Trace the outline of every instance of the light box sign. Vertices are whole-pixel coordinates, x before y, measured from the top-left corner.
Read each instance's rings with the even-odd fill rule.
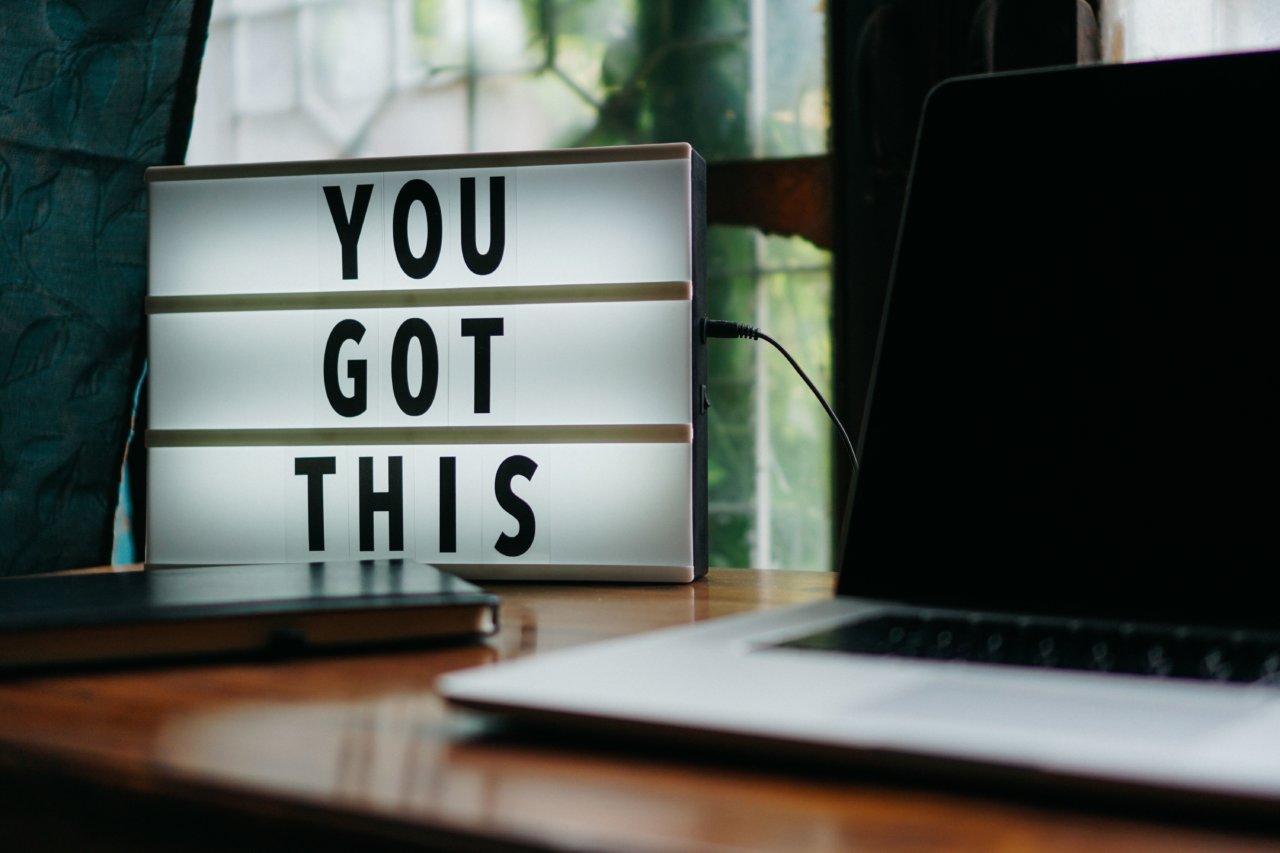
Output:
[[[691,580],[706,570],[705,366],[697,327],[702,301],[705,174],[703,162],[687,144],[525,153],[150,169],[147,563],[155,565],[280,562],[398,557],[437,564],[472,578]]]

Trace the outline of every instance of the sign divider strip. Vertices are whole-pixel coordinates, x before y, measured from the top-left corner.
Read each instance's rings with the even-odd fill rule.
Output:
[[[616,284],[541,285],[361,291],[152,296],[146,298],[146,314],[295,310],[436,307],[463,307],[473,305],[507,305],[599,302],[690,301],[693,287],[689,280]]]
[[[151,429],[146,432],[147,448],[206,447],[387,445],[614,444],[690,444],[694,438],[690,424],[657,424],[650,425],[518,426],[376,427],[296,428],[268,429]]]

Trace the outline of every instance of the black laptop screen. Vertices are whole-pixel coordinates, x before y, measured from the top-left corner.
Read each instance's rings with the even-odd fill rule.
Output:
[[[842,593],[1001,609],[1280,627],[1280,601],[1264,593],[1280,570],[1280,422],[1274,412],[1280,399],[1280,138],[1269,106],[1280,83],[1280,55],[1255,55],[1033,73],[954,81],[937,90],[926,107],[872,389],[841,585]]]

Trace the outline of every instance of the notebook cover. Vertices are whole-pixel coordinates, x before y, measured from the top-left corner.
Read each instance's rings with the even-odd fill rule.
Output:
[[[335,646],[479,637],[496,631],[498,598],[430,565],[391,560],[213,566],[10,579],[0,582],[0,669],[266,650],[277,653]]]

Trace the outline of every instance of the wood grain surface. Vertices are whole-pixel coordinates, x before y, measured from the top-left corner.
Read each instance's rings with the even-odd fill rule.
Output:
[[[510,731],[481,716],[449,709],[432,689],[436,677],[447,671],[706,618],[810,600],[832,594],[832,574],[720,569],[690,585],[492,584],[503,599],[501,632],[485,644],[331,655],[304,659],[197,663],[0,679],[0,833],[4,849],[365,849],[684,851],[1149,850],[1239,851],[1280,848],[1280,834],[1148,808],[1116,810],[1094,801],[1065,804],[1043,797],[881,777],[867,768],[850,770],[644,744]]]

